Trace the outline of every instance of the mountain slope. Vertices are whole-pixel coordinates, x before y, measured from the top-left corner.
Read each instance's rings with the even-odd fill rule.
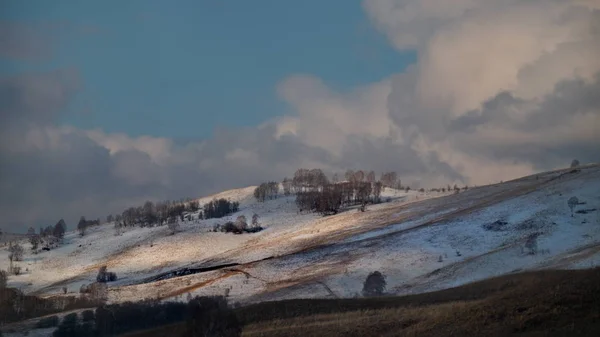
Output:
[[[290,298],[325,297],[352,297],[361,291],[363,281],[368,273],[378,270],[387,275],[388,291],[395,294],[409,294],[447,288],[520,270],[556,268],[586,268],[600,263],[600,219],[598,215],[600,207],[600,166],[591,165],[575,170],[557,170],[494,185],[475,188],[451,195],[385,190],[391,202],[370,206],[365,213],[350,210],[334,216],[322,217],[312,214],[298,214],[293,197],[282,197],[262,203],[255,202],[252,196],[253,187],[224,192],[216,196],[241,202],[240,211],[224,219],[194,220],[181,224],[181,232],[171,236],[165,227],[137,228],[116,236],[110,225],[98,226],[82,238],[71,232],[66,236],[64,245],[58,249],[36,255],[27,254],[23,266],[30,270],[23,275],[10,277],[9,284],[40,294],[55,294],[64,286],[76,293],[81,284],[93,282],[98,266],[105,265],[119,276],[119,281],[110,284],[109,299],[115,302],[146,298],[181,299],[184,294],[228,294],[233,301],[248,302]],[[266,230],[260,233],[239,235],[209,232],[215,223],[222,223],[241,214],[251,217],[253,213],[259,214]],[[578,213],[572,218],[566,201],[576,195],[583,204],[577,206]],[[537,254],[528,254],[527,239],[537,244]],[[0,268],[5,269],[6,259],[1,251]],[[183,270],[194,274],[174,277]],[[215,196],[199,199],[203,204]]]

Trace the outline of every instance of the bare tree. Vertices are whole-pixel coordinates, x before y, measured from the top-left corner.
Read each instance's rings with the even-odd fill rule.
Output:
[[[32,234],[34,235],[29,236],[29,241],[32,247],[31,248],[33,252],[36,252],[38,248],[39,244],[41,240],[40,236],[36,234]]]
[[[363,182],[363,181],[365,177],[364,171],[360,170],[358,171],[356,171],[354,175],[356,183],[357,182]]]
[[[285,196],[289,196],[291,193],[292,184],[292,180],[291,180],[286,177],[287,178],[284,178],[282,182],[283,192]]]
[[[84,216],[81,216],[77,226],[80,236],[84,237],[88,224]]]
[[[66,224],[64,220],[62,219],[60,219],[54,227],[52,232],[53,236],[59,239],[62,239],[64,236],[65,231],[66,233]]]
[[[367,175],[366,177],[366,181],[372,184],[375,183],[376,177],[375,178],[375,173],[374,171],[370,171]]]
[[[380,200],[382,188],[382,183],[378,181],[379,182],[374,183],[373,186],[373,192],[372,190],[373,195],[373,199],[374,203],[379,203],[381,199]]]
[[[568,207],[569,207],[571,211],[571,215],[572,217],[574,216],[573,212],[575,207],[579,204],[578,198],[574,196],[570,198],[567,203],[568,203]]]
[[[349,170],[345,173],[345,177],[346,181],[350,181],[350,182],[354,181],[355,175],[353,170]]]
[[[177,218],[170,218],[168,221],[167,226],[170,230],[172,235],[173,235],[179,230],[180,226],[178,221]]]
[[[9,244],[9,259],[13,260],[14,261],[22,261],[24,250],[22,246],[20,244],[16,243],[17,244]]]
[[[255,213],[254,213],[252,217],[252,226],[255,228],[260,226],[259,221],[259,215]]]
[[[247,220],[245,216],[243,215],[241,215],[237,217],[235,224],[236,227],[239,232],[243,232],[247,229],[248,225],[247,224]]]

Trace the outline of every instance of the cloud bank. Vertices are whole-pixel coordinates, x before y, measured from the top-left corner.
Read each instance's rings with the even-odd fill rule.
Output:
[[[75,69],[60,69],[46,73],[28,74],[0,79],[0,212],[3,216],[5,230],[22,230],[28,226],[52,224],[64,217],[71,225],[79,216],[100,217],[149,200],[197,196],[289,176],[299,167],[320,167],[330,172],[351,169],[396,170],[403,181],[418,186],[436,186],[447,183],[484,184],[567,165],[574,157],[583,162],[597,162],[600,155],[600,5],[594,1],[510,0],[506,1],[464,0],[450,1],[416,0],[367,0],[362,3],[367,16],[397,50],[417,49],[418,61],[404,72],[342,93],[325,85],[321,79],[309,74],[292,74],[277,84],[275,90],[294,112],[253,128],[219,129],[211,139],[180,144],[166,138],[105,133],[101,130],[84,130],[59,124],[60,116],[86,82]],[[19,46],[17,39],[2,53],[24,57],[35,45]]]

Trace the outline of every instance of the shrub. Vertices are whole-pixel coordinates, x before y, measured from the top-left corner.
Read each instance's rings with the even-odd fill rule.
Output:
[[[95,318],[94,311],[92,310],[86,310],[81,313],[82,318],[83,323],[84,322],[93,321]]]
[[[39,329],[54,327],[58,326],[59,322],[59,317],[55,315],[51,316],[40,319],[36,324],[35,327]]]
[[[363,291],[362,289],[363,296],[369,297],[370,296],[378,296],[382,295],[385,290],[386,286],[385,276],[378,271],[376,271],[369,274],[366,279],[363,285]]]
[[[575,159],[571,162],[571,166],[569,167],[574,168],[575,168],[579,166],[580,164],[580,162],[576,159]]]
[[[226,222],[222,227],[222,231],[228,233],[232,232],[233,233],[242,233],[238,231],[238,228],[233,222],[229,221],[230,222]]]

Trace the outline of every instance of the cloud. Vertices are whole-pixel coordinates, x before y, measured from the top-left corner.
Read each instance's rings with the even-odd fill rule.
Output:
[[[470,182],[479,184],[566,165],[575,156],[584,162],[597,161],[600,142],[596,134],[600,134],[597,75],[600,71],[600,4],[588,1],[527,1],[523,0],[497,1],[472,0],[445,2],[421,0],[364,0],[364,7],[370,18],[397,49],[416,48],[419,52],[418,62],[404,73],[393,76],[388,101],[389,115],[398,128],[406,143],[419,151],[435,151],[440,159],[465,176]]]

